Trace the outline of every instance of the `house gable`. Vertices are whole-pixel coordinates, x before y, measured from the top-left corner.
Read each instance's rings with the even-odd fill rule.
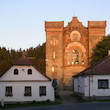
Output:
[[[13,66],[5,73],[1,76],[0,80],[3,81],[8,81],[6,80],[11,81],[49,81],[50,79],[42,74],[36,69],[32,66],[22,66],[16,65],[14,66]],[[14,74],[14,70],[17,69],[18,70],[18,74]],[[32,70],[32,74],[28,74],[28,70],[31,69]]]

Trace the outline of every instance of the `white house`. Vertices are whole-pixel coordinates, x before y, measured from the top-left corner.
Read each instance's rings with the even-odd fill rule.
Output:
[[[73,75],[74,85],[74,92],[77,93],[78,93],[84,96],[84,98],[102,99],[110,99],[110,56],[108,56],[98,62],[92,66],[83,71],[78,74],[74,76]]]
[[[47,100],[54,101],[54,88],[52,86],[52,81],[47,77],[42,74],[33,67],[31,62],[24,56],[22,56],[22,57],[18,59],[8,71],[0,76],[0,101],[3,100],[6,102],[16,102],[33,101],[45,101]]]

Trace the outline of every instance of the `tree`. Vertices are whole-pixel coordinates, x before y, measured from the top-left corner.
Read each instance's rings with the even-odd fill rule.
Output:
[[[45,50],[46,52],[45,47],[45,43],[41,44],[43,45],[39,45],[35,48],[31,47],[30,48],[26,50],[27,55],[26,56],[30,59],[33,64],[33,66],[35,66],[41,73],[45,74],[46,67],[45,60],[46,53]],[[13,62],[14,62],[19,58],[22,56],[22,49],[17,50],[17,51],[13,49],[9,50],[8,48],[8,50],[4,47],[0,47],[0,75],[2,74],[11,67]]]
[[[30,48],[26,50],[27,54],[27,57],[33,58],[32,59],[31,61],[35,67],[42,73],[45,74],[46,72],[46,67],[45,69],[46,65],[45,61],[46,55],[46,46],[45,48],[46,44],[46,43],[41,44],[43,45],[39,45],[35,48],[31,47]]]
[[[93,64],[100,60],[101,59],[108,55],[108,50],[110,50],[110,35],[106,36],[105,36],[103,40],[97,44],[95,48],[93,49],[93,53],[91,59],[92,59],[90,63]]]
[[[8,50],[4,47],[0,47],[0,74],[4,74],[2,73],[6,72],[7,69],[9,69],[14,61],[21,56],[21,51],[17,51],[17,52],[13,49],[9,50],[8,48]]]

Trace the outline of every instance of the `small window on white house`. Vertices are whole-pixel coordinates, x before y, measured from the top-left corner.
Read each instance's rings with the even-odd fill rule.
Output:
[[[103,79],[105,80],[100,79],[99,81],[98,79],[98,89],[109,89],[109,83],[108,79]]]
[[[32,70],[30,69],[28,69],[28,74],[32,74]]]
[[[28,86],[26,88],[25,86],[25,91],[24,96],[31,96],[32,95],[31,92],[31,88],[32,87]]]
[[[46,96],[46,86],[40,86],[39,89],[39,95],[42,96]]]
[[[14,69],[14,75],[18,75],[18,69]]]
[[[11,96],[9,97],[13,96],[12,92],[12,88],[13,87],[9,86],[5,88],[5,96]]]

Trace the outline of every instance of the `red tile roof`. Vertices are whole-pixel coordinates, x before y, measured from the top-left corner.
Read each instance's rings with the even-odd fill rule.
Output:
[[[106,57],[102,59],[90,67],[79,73],[73,76],[74,77],[76,77],[82,75],[110,75],[110,56],[106,56]]]
[[[24,55],[21,56],[23,57],[20,57],[17,61],[12,64],[13,65],[19,65],[24,66],[22,65],[27,66],[25,65],[29,66],[32,65],[35,69],[44,76],[48,78],[46,79],[49,79],[51,82],[51,79],[47,76],[43,74],[39,71],[37,70],[38,69],[34,67],[28,58]],[[5,72],[2,74],[0,74],[0,78],[1,77],[5,74]]]
[[[23,56],[21,57],[17,60],[17,61],[12,64],[14,65],[32,65],[32,64],[28,58],[24,56]]]

